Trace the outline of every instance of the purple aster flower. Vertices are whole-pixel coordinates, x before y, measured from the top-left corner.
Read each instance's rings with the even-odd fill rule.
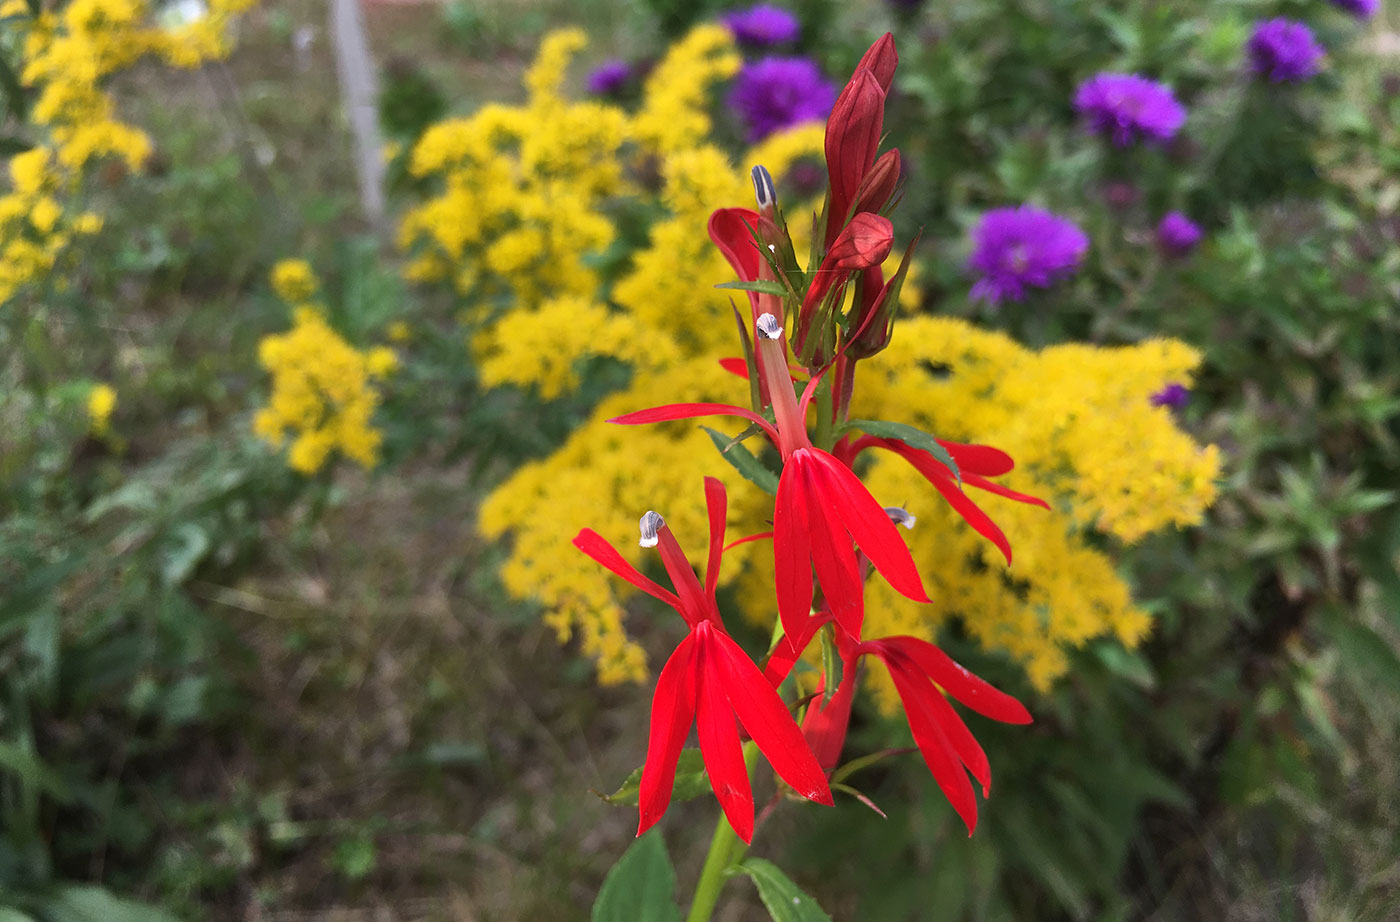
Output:
[[[1028,204],[1023,206],[995,209],[984,214],[973,231],[974,249],[967,266],[981,276],[972,289],[972,297],[995,303],[1004,300],[1023,301],[1028,287],[1048,288],[1056,279],[1074,273],[1089,245],[1089,239],[1072,221]]]
[[[722,20],[731,31],[739,44],[754,48],[767,48],[796,41],[800,34],[800,22],[796,16],[787,10],[771,4],[760,4],[745,10],[737,10],[724,14]]]
[[[1075,108],[1086,116],[1091,132],[1111,135],[1115,145],[1122,147],[1139,140],[1165,142],[1171,139],[1186,121],[1186,110],[1175,98],[1169,87],[1136,74],[1102,73],[1080,84],[1075,99]]]
[[[825,79],[815,63],[806,58],[769,56],[744,66],[737,76],[728,100],[730,107],[738,112],[747,127],[747,138],[750,143],[758,141],[780,129],[808,121],[818,121],[826,118],[835,102],[836,92],[834,85]]]
[[[612,95],[618,92],[633,75],[633,68],[626,62],[619,59],[611,59],[606,61],[589,73],[587,80],[587,91],[594,95]]]
[[[1246,46],[1252,73],[1267,77],[1272,82],[1294,82],[1303,80],[1316,74],[1325,49],[1317,42],[1307,24],[1283,18],[1257,22]]]
[[[1183,385],[1173,381],[1157,392],[1151,395],[1149,399],[1151,404],[1158,407],[1164,406],[1179,409],[1187,405],[1190,399],[1190,391]]]
[[[1157,239],[1159,247],[1167,254],[1173,256],[1183,256],[1193,250],[1203,236],[1201,228],[1181,212],[1173,211],[1164,216],[1157,227]]]
[[[1330,0],[1334,5],[1362,19],[1368,19],[1374,16],[1379,7],[1379,0]]]

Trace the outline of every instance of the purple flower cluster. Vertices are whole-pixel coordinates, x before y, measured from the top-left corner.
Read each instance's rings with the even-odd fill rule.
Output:
[[[967,266],[981,276],[972,289],[972,297],[995,303],[1005,300],[1019,301],[1025,298],[1027,288],[1047,288],[1056,280],[1076,271],[1089,245],[1089,239],[1076,225],[1067,219],[1030,205],[995,209],[984,214],[973,232],[974,248]]]
[[[1127,146],[1139,140],[1165,142],[1173,138],[1186,120],[1186,110],[1175,98],[1169,87],[1136,74],[1101,73],[1081,84],[1075,98],[1075,108],[1086,117],[1091,132],[1110,135],[1117,146]]]
[[[1163,388],[1150,396],[1149,400],[1153,406],[1179,409],[1187,405],[1190,399],[1190,392],[1183,384],[1173,382],[1168,384]]]
[[[747,130],[747,141],[756,142],[781,129],[804,122],[823,120],[828,116],[836,98],[836,87],[825,78],[816,64],[807,58],[769,56],[745,65],[738,73],[728,99],[729,106],[739,114]]]
[[[1276,18],[1257,23],[1246,46],[1251,71],[1274,82],[1298,82],[1316,74],[1325,50],[1315,39],[1307,24],[1284,18]]]
[[[602,96],[617,94],[633,75],[633,68],[626,62],[619,59],[610,59],[591,71],[587,79],[587,89],[590,94]]]
[[[1359,18],[1368,19],[1375,15],[1379,7],[1379,0],[1330,0],[1334,5],[1345,11],[1350,13]]]
[[[783,8],[768,4],[760,4],[745,10],[736,10],[725,14],[722,18],[723,24],[730,29],[739,44],[753,48],[768,48],[796,41],[800,34],[800,22],[796,16]]]
[[[1193,250],[1203,236],[1201,228],[1181,212],[1173,211],[1163,217],[1157,228],[1157,242],[1162,251],[1171,256],[1183,256]]]

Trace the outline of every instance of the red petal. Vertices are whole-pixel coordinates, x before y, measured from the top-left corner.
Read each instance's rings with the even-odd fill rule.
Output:
[[[648,594],[679,610],[681,601],[675,594],[656,583],[638,571],[605,539],[592,529],[583,528],[573,540],[574,545],[597,562],[612,572]]]
[[[700,682],[697,719],[698,739],[711,785],[725,815],[736,834],[747,844],[752,840],[754,818],[752,792],[733,711],[724,691],[724,679],[713,660],[719,655],[713,643],[702,641],[700,652]],[[715,632],[709,632],[710,640],[719,635]]]
[[[732,639],[719,630],[712,630],[714,644],[706,649],[716,651],[714,674],[720,676],[730,704],[741,723],[780,777],[802,796],[819,803],[833,805],[833,799],[824,773],[787,708],[756,666]]]
[[[938,724],[945,737],[960,760],[982,786],[984,798],[989,795],[991,782],[990,766],[984,751],[964,722],[942,694],[934,694],[925,699],[932,717]]]
[[[963,481],[966,485],[974,486],[985,491],[1020,502],[1049,509],[1049,503],[1037,497],[1015,491],[989,480],[979,475],[964,473],[962,477]]]
[[[934,682],[956,700],[978,713],[995,720],[1015,724],[1030,724],[1033,718],[1023,705],[1011,695],[1001,691],[960,665],[934,644],[920,638],[909,636],[896,636],[877,642],[894,648],[910,660]]]
[[[804,481],[799,466],[791,461],[782,470],[775,502],[773,537],[777,602],[780,619],[786,633],[799,635],[809,620],[812,598],[812,575],[810,546],[805,519]]]
[[[678,758],[693,721],[696,704],[695,633],[691,632],[678,646],[659,674],[652,705],[647,757],[643,767],[639,793],[640,818],[637,832],[639,836],[658,821],[669,806]]]
[[[975,794],[963,766],[929,710],[928,699],[939,694],[924,678],[907,670],[897,657],[887,657],[886,663],[897,690],[901,698],[913,737],[933,777],[972,835],[977,821],[977,806]]]
[[[706,571],[705,592],[712,602],[714,601],[723,549],[726,525],[727,498],[724,486],[720,481],[712,477],[706,477],[704,481],[709,524],[710,539]]]
[[[741,357],[729,357],[719,359],[719,363],[724,370],[743,378],[748,378],[748,366],[746,360]]]
[[[755,211],[744,208],[722,208],[712,212],[708,222],[708,231],[711,239],[727,260],[741,281],[754,281],[758,279],[761,257],[755,237],[759,224],[759,215]]]
[[[948,468],[927,452],[911,448],[899,440],[886,439],[880,441],[880,445],[902,456],[934,486],[960,516],[975,530],[993,543],[1003,554],[1009,566],[1012,556],[1010,543],[999,527],[958,486]]]
[[[750,410],[732,405],[716,403],[683,403],[664,405],[637,411],[609,419],[610,423],[625,425],[635,425],[677,420],[713,415],[729,415],[744,418],[759,425],[776,444],[778,440],[777,430],[766,419]]]
[[[953,458],[964,476],[970,473],[985,476],[1000,476],[1014,469],[1014,462],[1010,455],[1001,450],[987,445],[958,443],[941,439],[936,439]]]
[[[809,478],[806,492],[808,533],[811,557],[824,596],[838,624],[853,636],[859,636],[863,619],[863,584],[850,538],[830,500],[821,488],[814,465],[799,461],[804,451],[795,452],[789,464],[801,464],[803,474]]]
[[[875,567],[898,592],[915,601],[930,602],[911,554],[889,517],[851,470],[826,453],[813,451],[813,455],[821,462],[814,467],[823,477],[824,491],[847,529]]]

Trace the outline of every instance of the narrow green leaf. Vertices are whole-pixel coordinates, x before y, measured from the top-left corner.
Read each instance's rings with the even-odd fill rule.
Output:
[[[699,749],[690,748],[682,750],[678,761],[671,802],[681,802],[690,800],[709,792],[710,786]],[[627,777],[617,791],[610,795],[599,794],[600,798],[615,806],[637,806],[642,768],[639,767]]]
[[[822,665],[824,676],[824,687],[822,701],[822,709],[828,705],[841,679],[841,659],[836,649],[833,626],[828,624],[821,629],[821,641]]]
[[[758,280],[754,281],[734,281],[717,284],[715,288],[758,292],[764,294],[768,294],[781,297],[787,295],[788,289],[779,282],[771,280]]]
[[[702,426],[701,428],[709,435],[722,457],[744,477],[768,493],[775,495],[777,490],[779,478],[742,444],[717,430]]]
[[[1330,631],[1343,661],[1343,673],[1353,678],[1360,690],[1369,693],[1380,692],[1400,701],[1400,659],[1392,645],[1379,634],[1364,624],[1338,619]]]
[[[753,880],[758,889],[760,898],[774,922],[831,922],[830,918],[813,899],[796,886],[782,871],[770,862],[763,859],[750,857],[739,863],[731,873],[745,873]]]
[[[680,922],[680,912],[674,901],[675,873],[659,833],[654,828],[634,843],[607,875],[592,910],[591,922]]]
[[[857,429],[873,436],[896,439],[903,442],[911,447],[929,452],[941,463],[950,470],[960,483],[961,479],[959,468],[947,450],[932,436],[915,427],[902,423],[879,420],[854,419],[847,422],[846,429]]]

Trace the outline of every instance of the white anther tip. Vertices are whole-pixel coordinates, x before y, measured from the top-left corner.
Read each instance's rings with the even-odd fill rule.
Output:
[[[782,336],[783,330],[782,326],[778,323],[777,319],[772,313],[764,313],[756,320],[756,328],[764,337],[770,340],[777,340]]]
[[[639,520],[640,534],[640,546],[646,548],[653,547],[658,544],[658,535],[659,529],[665,526],[664,518],[655,511],[648,510]]]
[[[886,507],[884,510],[894,524],[900,525],[911,531],[918,519],[906,510],[901,507]]]

